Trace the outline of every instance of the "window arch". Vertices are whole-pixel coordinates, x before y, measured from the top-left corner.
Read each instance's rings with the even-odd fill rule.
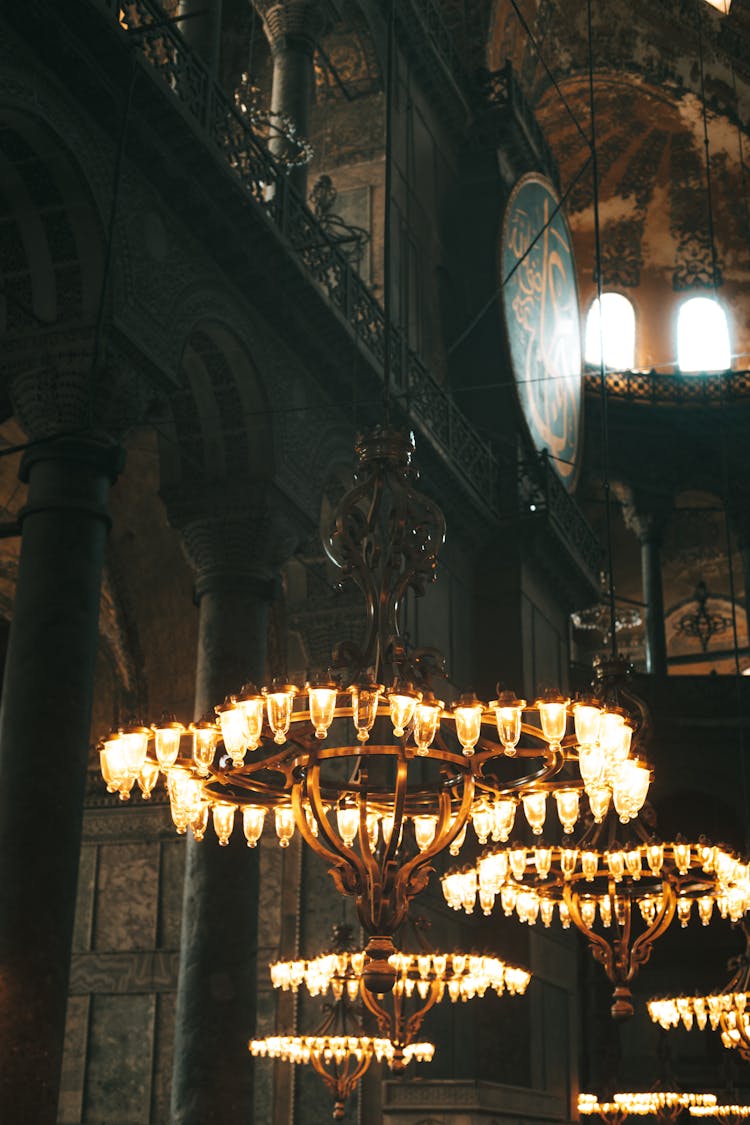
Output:
[[[731,367],[731,352],[727,316],[719,302],[710,297],[694,297],[684,302],[679,309],[677,327],[677,362],[681,371],[690,373],[710,371],[725,371]]]
[[[591,303],[586,323],[584,358],[587,364],[598,366],[601,361],[601,345],[603,341],[604,364],[606,368],[620,371],[631,370],[635,364],[635,313],[631,300],[619,293],[611,292],[602,294],[601,334],[600,330],[599,297]]]

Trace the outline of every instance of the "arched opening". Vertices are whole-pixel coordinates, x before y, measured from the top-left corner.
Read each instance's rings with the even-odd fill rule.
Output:
[[[692,373],[712,371],[724,371],[731,368],[731,353],[727,315],[716,299],[705,297],[694,297],[684,302],[679,309],[677,328],[677,362],[681,372]]]
[[[586,322],[584,359],[587,364],[598,366],[603,360],[606,368],[621,371],[632,370],[635,364],[635,314],[633,306],[629,299],[620,293],[611,292],[602,294],[600,315],[599,297],[595,299],[590,307]]]

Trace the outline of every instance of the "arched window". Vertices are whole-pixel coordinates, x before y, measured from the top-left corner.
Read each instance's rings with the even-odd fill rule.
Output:
[[[731,353],[727,318],[723,308],[715,299],[704,297],[695,297],[684,302],[679,309],[677,328],[677,360],[680,370],[686,372],[725,371],[731,367]]]
[[[598,366],[601,361],[600,344],[603,340],[604,366],[609,369],[622,371],[631,370],[635,363],[635,315],[633,305],[624,295],[617,293],[603,293],[602,298],[602,322],[600,335],[599,298],[595,299],[590,308],[586,323],[584,358],[587,364]]]

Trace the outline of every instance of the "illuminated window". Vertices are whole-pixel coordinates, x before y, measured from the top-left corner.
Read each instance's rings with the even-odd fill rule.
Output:
[[[685,372],[725,371],[731,367],[731,352],[726,314],[719,303],[712,298],[697,297],[687,300],[679,309],[677,329],[677,360],[680,370]]]
[[[587,364],[598,366],[601,361],[600,344],[603,340],[604,364],[607,369],[623,371],[633,369],[635,361],[635,315],[632,303],[624,296],[618,293],[603,293],[602,298],[602,325],[600,334],[599,299],[595,299],[589,311],[586,324],[584,356]]]
[[[706,0],[710,5],[721,13],[725,15],[729,14],[731,4],[731,0]]]

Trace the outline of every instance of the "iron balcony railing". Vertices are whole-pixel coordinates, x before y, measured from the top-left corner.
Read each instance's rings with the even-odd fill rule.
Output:
[[[559,538],[564,542],[581,569],[585,572],[593,586],[597,586],[602,564],[602,551],[601,544],[576,501],[566,489],[555,472],[546,453],[523,457],[519,464],[518,477],[518,498],[522,513],[546,516]]]
[[[275,162],[244,116],[224,92],[167,17],[157,0],[132,0],[124,7],[114,0],[88,0],[105,11],[126,36],[130,31],[146,64],[187,113],[197,131],[231,169],[245,193],[284,236],[308,273],[349,325],[355,335],[376,362],[381,376],[385,349],[385,324],[382,306],[287,179],[285,171]],[[497,512],[498,464],[490,443],[483,440],[415,353],[406,346],[398,330],[393,330],[391,343],[398,394],[408,405],[410,414],[483,508]]]
[[[750,371],[743,370],[709,374],[695,374],[643,372],[612,372],[605,375],[607,395],[614,400],[658,406],[667,405],[694,405],[715,407],[740,402],[750,402]],[[587,372],[585,376],[585,391],[592,396],[601,392],[599,372]]]

